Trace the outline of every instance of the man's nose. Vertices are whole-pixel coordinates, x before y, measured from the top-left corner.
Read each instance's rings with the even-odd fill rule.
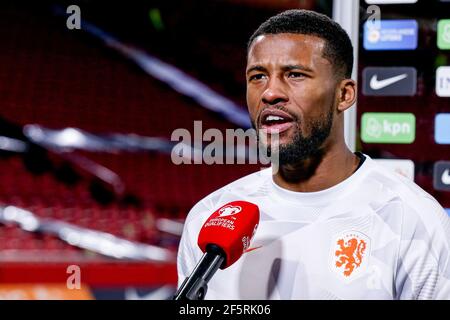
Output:
[[[262,102],[265,104],[272,105],[276,104],[280,102],[285,102],[289,100],[287,93],[286,93],[280,80],[272,78],[269,82],[267,87],[262,96]]]

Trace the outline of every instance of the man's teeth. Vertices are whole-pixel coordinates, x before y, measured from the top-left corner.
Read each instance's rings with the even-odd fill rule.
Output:
[[[270,115],[266,118],[266,121],[281,121],[285,119],[283,118],[278,116]]]

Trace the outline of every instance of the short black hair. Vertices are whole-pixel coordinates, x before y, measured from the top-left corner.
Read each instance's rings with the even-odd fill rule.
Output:
[[[260,25],[250,38],[247,47],[248,52],[254,40],[261,35],[270,34],[292,33],[299,34],[311,35],[319,37],[325,40],[325,46],[323,52],[323,56],[333,64],[338,75],[347,78],[351,77],[353,65],[353,47],[350,38],[343,28],[336,22],[331,19],[327,16],[310,10],[295,9],[285,11],[277,15],[273,16]]]

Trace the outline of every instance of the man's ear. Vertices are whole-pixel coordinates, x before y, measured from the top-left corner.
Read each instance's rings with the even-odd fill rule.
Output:
[[[351,79],[345,79],[340,82],[338,89],[339,90],[338,95],[338,102],[337,111],[342,112],[346,110],[352,106],[355,102],[357,97],[357,86],[355,81]]]

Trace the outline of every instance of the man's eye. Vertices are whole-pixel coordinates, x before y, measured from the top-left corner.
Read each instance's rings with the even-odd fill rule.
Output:
[[[259,80],[261,79],[266,75],[262,74],[257,74],[253,75],[249,77],[249,81]]]
[[[291,78],[300,78],[305,77],[305,74],[298,72],[289,72],[288,77]]]

